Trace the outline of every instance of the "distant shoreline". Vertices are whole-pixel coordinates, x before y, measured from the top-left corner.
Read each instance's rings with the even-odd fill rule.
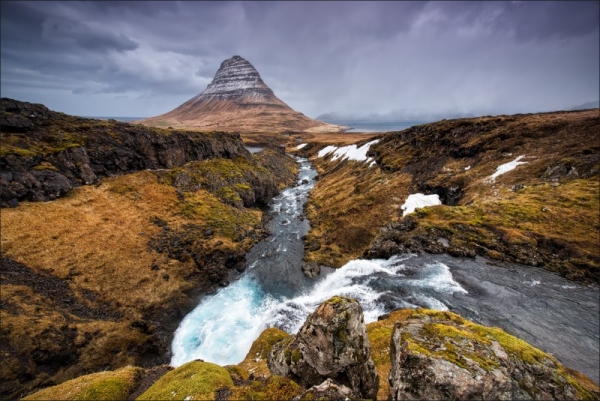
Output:
[[[144,119],[149,117],[122,117],[102,116],[82,116],[80,117],[86,118],[104,120],[108,120],[112,119],[118,121],[125,122],[129,122],[136,121]]]
[[[427,123],[427,121],[392,121],[394,120],[386,121],[362,120],[339,120],[333,121],[322,121],[328,123],[343,126],[343,132],[346,133],[371,132],[383,132],[400,131],[409,128],[413,126]]]

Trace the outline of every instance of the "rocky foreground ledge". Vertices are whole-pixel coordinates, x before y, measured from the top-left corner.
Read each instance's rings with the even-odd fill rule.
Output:
[[[98,399],[179,400],[215,399],[222,400],[252,399],[269,400],[292,399],[296,400],[381,399],[509,399],[531,400],[544,399],[598,399],[599,389],[589,378],[562,365],[551,356],[498,329],[477,325],[453,313],[420,309],[398,310],[369,325],[365,325],[361,306],[353,298],[333,297],[319,306],[307,319],[297,335],[292,336],[273,328],[265,330],[255,342],[244,361],[237,365],[223,367],[203,361],[193,361],[171,371],[166,367],[145,370],[131,366],[112,372],[104,372],[87,375],[29,395],[25,400],[66,399]],[[161,370],[166,373],[159,378],[156,373]]]

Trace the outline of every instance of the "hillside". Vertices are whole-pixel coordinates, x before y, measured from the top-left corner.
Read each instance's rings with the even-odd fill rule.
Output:
[[[295,180],[296,162],[278,149],[270,149],[253,156],[246,150],[238,135],[223,133],[201,133],[164,130],[115,122],[84,119],[52,112],[42,106],[2,99],[2,154],[0,158],[3,200],[11,207],[2,209],[1,229],[0,288],[2,297],[0,354],[2,359],[0,397],[15,399],[36,388],[53,384],[84,374],[133,364],[148,367],[168,361],[170,341],[180,320],[196,303],[199,296],[227,284],[230,272],[245,269],[245,253],[266,234],[262,223],[263,209],[274,195]],[[54,193],[48,185],[49,179],[66,184],[63,192]]]
[[[355,299],[336,296],[319,305],[295,336],[270,327],[257,338],[245,359],[237,365],[223,366],[196,360],[175,369],[168,367],[174,330],[203,295],[214,293],[245,271],[247,252],[267,235],[268,205],[285,186],[308,184],[298,177],[297,163],[280,147],[269,147],[256,154],[248,152],[239,134],[219,131],[198,132],[73,117],[36,105],[4,98],[0,101],[2,202],[0,272],[1,311],[0,352],[2,359],[0,397],[11,399],[181,399],[189,396],[202,399],[374,398],[474,398],[595,399],[599,388],[589,378],[560,364],[557,359],[496,328],[478,325],[450,312],[415,309],[396,310],[365,326],[362,308]],[[445,120],[387,134],[355,134],[304,132],[253,138],[287,144],[287,152],[308,157],[319,171],[318,180],[298,221],[310,220],[311,230],[304,238],[304,272],[315,275],[320,265],[338,267],[355,258],[387,258],[405,253],[445,253],[462,258],[484,257],[493,264],[502,261],[542,267],[593,288],[599,277],[600,257],[598,250],[600,183],[599,110]],[[425,207],[418,195],[414,211],[407,209],[407,199],[418,192],[438,206]],[[303,205],[297,197],[289,197],[294,205]]]
[[[320,179],[312,194],[307,211],[312,227],[306,241],[306,262],[337,267],[358,256],[387,257],[398,253],[423,251],[473,257],[477,255],[547,268],[573,280],[596,283],[599,279],[600,257],[598,251],[600,150],[597,137],[600,127],[599,110],[446,120],[380,136],[367,153],[373,162],[351,161],[332,157],[336,145],[319,157],[317,153],[332,143],[323,138],[318,142],[308,138],[307,145],[299,150],[290,150],[311,157],[318,167]],[[411,193],[437,194],[443,206],[421,209],[404,217],[401,208]],[[492,179],[498,167],[521,157],[518,167]],[[372,136],[359,142],[358,146],[374,140]]]

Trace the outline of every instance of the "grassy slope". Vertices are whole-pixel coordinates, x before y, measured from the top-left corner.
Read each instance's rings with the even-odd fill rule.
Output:
[[[208,276],[191,257],[169,258],[169,252],[159,253],[148,246],[167,227],[169,232],[186,233],[190,225],[215,232],[198,243],[204,253],[243,254],[262,236],[261,209],[236,205],[240,193],[248,190],[251,183],[244,181],[243,172],[271,177],[265,168],[246,159],[230,160],[215,159],[191,163],[190,171],[211,172],[211,181],[221,186],[177,189],[171,185],[182,169],[159,172],[144,171],[124,176],[103,179],[98,185],[80,187],[60,200],[44,203],[23,202],[18,208],[2,210],[2,254],[24,264],[36,274],[47,274],[66,282],[74,295],[74,301],[86,307],[109,309],[113,315],[98,318],[75,312],[68,307],[58,307],[53,295],[11,281],[10,277],[2,275],[2,294],[15,308],[2,309],[2,377],[18,392],[47,383],[58,382],[101,368],[140,364],[144,358],[164,352],[164,345],[157,345],[154,333],[156,320],[175,319],[191,305],[186,293],[193,288],[207,290],[213,285]],[[41,355],[69,354],[74,354],[71,360],[57,360],[52,369],[44,370],[40,365],[50,363]],[[295,169],[295,163],[291,162],[282,168]],[[23,380],[25,374],[34,377],[32,381]]]
[[[598,175],[600,163],[597,135],[599,127],[598,110],[587,111],[492,117],[443,121],[411,128],[402,132],[384,135],[379,143],[371,147],[370,155],[377,159],[377,167],[370,168],[364,163],[330,161],[326,158],[314,158],[321,177],[311,195],[307,211],[312,227],[306,242],[319,244],[320,248],[306,253],[306,260],[337,267],[364,253],[384,225],[402,220],[401,206],[409,194],[417,192],[447,194],[454,188],[460,194],[457,206],[446,206],[424,209],[418,215],[418,228],[403,237],[405,244],[412,238],[424,238],[431,229],[450,240],[453,246],[469,248],[482,255],[498,259],[515,260],[526,264],[543,265],[572,279],[594,281],[598,279],[600,261],[598,255],[599,204]],[[519,155],[525,155],[527,163],[491,182],[485,181],[499,165],[513,160]],[[307,145],[300,153],[313,157],[323,143]]]

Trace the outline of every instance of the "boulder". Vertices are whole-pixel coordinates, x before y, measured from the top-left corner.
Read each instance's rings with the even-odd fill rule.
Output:
[[[321,384],[327,379],[332,379],[335,383],[352,389],[352,397],[375,399],[379,385],[378,375],[370,356],[371,351],[361,306],[356,300],[344,297],[333,297],[323,303],[309,316],[297,335],[286,338],[274,346],[268,358],[268,366],[271,373],[291,378],[305,388]]]
[[[310,400],[344,401],[352,397],[352,390],[345,386],[337,384],[330,379],[328,379],[321,384],[312,387],[299,396],[294,398],[293,401]]]
[[[583,386],[553,357],[506,333],[500,329],[477,325],[449,312],[421,311],[414,312],[411,318],[395,323],[390,346],[391,356],[391,369],[389,375],[390,393],[389,400],[481,399],[594,399],[598,395]]]

